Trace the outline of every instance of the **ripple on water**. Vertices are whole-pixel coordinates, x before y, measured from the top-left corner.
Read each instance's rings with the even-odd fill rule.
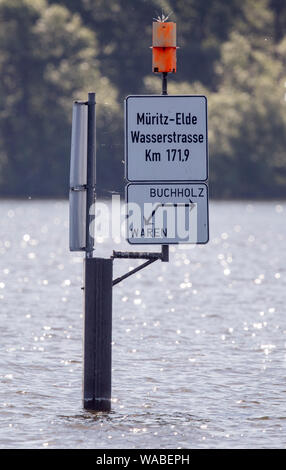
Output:
[[[2,201],[0,209],[3,222],[0,248],[2,264],[0,271],[1,336],[0,363],[0,416],[1,420],[0,441],[3,448],[166,448],[283,447],[285,430],[285,356],[286,333],[284,305],[286,253],[283,247],[285,228],[284,203],[212,203],[210,213],[211,239],[209,245],[197,247],[170,247],[170,263],[156,263],[115,287],[113,295],[113,389],[112,412],[108,414],[94,414],[82,410],[82,340],[83,330],[82,253],[68,253],[68,203],[64,201],[30,201]],[[97,239],[96,254],[109,257],[115,244],[117,250],[129,250],[128,244]],[[140,263],[115,260],[114,275],[126,272]]]

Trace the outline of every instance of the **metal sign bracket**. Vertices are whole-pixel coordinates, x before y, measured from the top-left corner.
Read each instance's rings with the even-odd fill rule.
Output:
[[[160,260],[163,262],[169,262],[169,245],[162,245],[161,252],[127,252],[113,251],[112,259],[118,258],[123,259],[123,258],[128,259],[145,259],[149,260],[144,263],[125,274],[113,280],[112,284],[113,286],[117,284],[128,277],[132,275],[156,261]]]

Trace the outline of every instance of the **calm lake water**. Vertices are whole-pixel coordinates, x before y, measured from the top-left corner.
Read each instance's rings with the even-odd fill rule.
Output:
[[[210,241],[208,245],[192,247],[171,247],[169,263],[157,262],[114,287],[113,308],[113,400],[111,413],[95,415],[82,409],[82,254],[68,252],[68,203],[64,201],[8,201],[1,201],[0,280],[1,336],[0,359],[0,448],[24,448],[116,448],[162,448],[286,448],[286,271],[285,228],[286,204],[282,202],[257,203],[237,202],[213,202],[210,206]],[[110,257],[113,249],[131,249],[127,243],[97,240],[96,256]],[[114,278],[141,263],[136,260],[115,260]]]

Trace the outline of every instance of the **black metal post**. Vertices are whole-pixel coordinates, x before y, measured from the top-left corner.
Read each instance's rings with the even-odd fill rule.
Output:
[[[162,95],[166,95],[168,94],[167,91],[167,77],[168,73],[167,72],[163,72],[162,75]]]
[[[168,262],[169,260],[169,245],[162,245],[161,260],[164,262]]]
[[[96,178],[96,154],[95,115],[95,93],[91,92],[93,93],[88,93],[88,127],[87,150],[87,178],[86,211],[86,257],[92,257],[92,254],[94,246],[93,234],[90,233],[90,229],[91,223],[94,218],[94,211]]]
[[[86,257],[84,261],[84,285],[85,295],[84,308],[83,385],[83,405],[85,409],[96,411],[110,411],[111,407],[111,363],[112,319],[112,291],[113,259],[105,259],[93,257],[94,243],[94,234],[90,232],[90,227],[95,215],[94,210],[94,205],[96,197],[96,148],[95,105],[95,93],[88,93],[88,127],[87,150],[87,178],[86,223]]]
[[[112,340],[112,283],[113,263],[113,259],[93,258],[85,258],[85,311],[84,334],[84,376],[83,385],[84,391],[83,404],[85,409],[96,411],[103,411],[107,412],[111,410],[111,392],[112,348],[111,344]]]
[[[169,245],[162,245],[162,258],[161,258],[163,262],[168,262],[169,260]],[[168,73],[167,72],[163,72],[162,75],[162,95],[167,95],[167,77]]]

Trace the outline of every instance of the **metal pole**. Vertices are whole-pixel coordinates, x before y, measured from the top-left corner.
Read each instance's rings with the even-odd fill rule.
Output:
[[[95,131],[96,133],[95,120],[96,119],[95,112],[95,93],[91,92],[93,93],[88,93],[88,129],[87,152],[87,183],[86,206],[86,257],[88,258],[92,257],[93,250],[94,246],[93,234],[90,233],[90,229],[91,223],[94,218],[94,207],[96,192],[95,193],[96,177],[96,138]]]
[[[168,262],[169,260],[169,245],[162,245],[162,251],[161,249],[162,254],[162,258],[161,258],[163,262]],[[162,95],[167,95],[167,77],[168,73],[167,72],[163,72],[162,75]]]
[[[168,94],[167,91],[167,78],[168,72],[163,72],[162,75],[162,95],[166,95]]]
[[[94,207],[96,195],[96,160],[95,109],[95,93],[88,93],[88,128],[87,151],[87,189],[86,212],[86,257],[84,261],[84,286],[85,291],[84,308],[83,385],[83,405],[85,409],[96,411],[110,411],[111,407],[111,357],[112,325],[112,291],[113,259],[105,259],[93,257],[94,244],[93,233],[90,233],[90,225],[95,216]]]
[[[162,252],[161,250],[162,255],[161,258],[162,262],[168,262],[169,260],[169,245],[162,245]]]
[[[84,373],[83,386],[84,390],[83,405],[85,409],[96,411],[102,411],[109,412],[111,409],[111,381],[112,359],[112,284],[113,260],[100,258],[85,258],[85,311],[84,334]]]

